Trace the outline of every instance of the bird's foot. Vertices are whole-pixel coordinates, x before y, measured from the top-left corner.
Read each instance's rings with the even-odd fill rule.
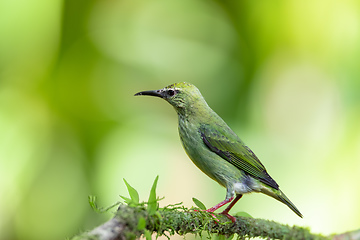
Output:
[[[224,211],[220,213],[223,215],[224,215],[232,221],[232,223],[235,223],[236,222],[236,218],[230,215],[228,212]]]
[[[226,204],[230,202],[231,202],[229,206],[222,212],[220,213],[227,217],[234,223],[236,222],[236,218],[230,215],[229,212],[230,210],[234,205],[242,196],[241,194],[237,194],[235,200],[234,197],[234,196],[227,198],[223,201],[213,207],[206,210],[200,210],[201,211],[203,211],[210,212],[213,217],[214,217],[216,222],[220,222],[219,221],[215,216],[216,215],[212,214],[213,212],[221,207]],[[195,210],[195,211],[199,211],[199,210]],[[231,200],[233,200],[234,198],[234,201]]]

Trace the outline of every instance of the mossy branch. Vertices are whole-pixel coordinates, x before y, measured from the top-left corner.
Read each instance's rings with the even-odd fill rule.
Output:
[[[97,239],[102,240],[113,240],[134,239],[138,238],[142,235],[149,236],[154,232],[159,236],[164,235],[168,237],[175,234],[184,235],[189,233],[198,235],[202,235],[207,233],[221,235],[227,238],[236,234],[238,238],[244,238],[257,237],[273,239],[332,239],[334,238],[311,233],[309,229],[301,227],[284,225],[271,221],[246,217],[236,217],[236,223],[229,222],[227,218],[221,215],[215,214],[219,221],[218,223],[211,214],[204,212],[198,212],[181,207],[170,207],[158,209],[157,213],[150,215],[145,206],[129,206],[121,203],[116,213],[115,217],[97,228],[74,237],[73,240]]]
[[[312,239],[321,240],[325,239],[342,240],[360,240],[360,230],[337,235],[325,236],[318,234],[312,234],[308,228],[294,226],[290,226],[263,219],[255,219],[251,217],[237,216],[234,224],[226,217],[220,214],[215,214],[202,211],[196,211],[192,208],[188,209],[179,204],[169,205],[163,208],[159,208],[159,199],[156,195],[157,176],[154,182],[147,202],[140,202],[138,192],[128,183],[124,180],[130,196],[130,198],[122,196],[126,204],[121,203],[112,219],[90,231],[78,235],[72,238],[72,240],[121,240],[136,239],[143,235],[148,240],[154,232],[158,236],[166,235],[169,239],[171,235],[177,234],[181,235],[190,234],[211,236],[216,235],[218,239],[229,240],[235,236],[239,239],[257,237],[269,239],[289,239],[293,240],[300,239]],[[95,197],[89,197],[90,205],[97,211],[104,211],[96,206]],[[204,205],[197,199],[193,199],[195,204],[201,209],[206,209]],[[116,204],[105,210],[106,211],[119,204]]]

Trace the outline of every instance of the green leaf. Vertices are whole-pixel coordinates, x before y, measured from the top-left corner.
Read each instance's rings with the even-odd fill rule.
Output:
[[[155,214],[161,221],[162,219],[162,217],[159,211],[156,211]]]
[[[158,175],[155,179],[151,189],[148,201],[148,204],[147,209],[150,215],[152,215],[156,212],[158,203],[157,204],[156,193],[157,182],[159,177]]]
[[[92,195],[88,196],[89,203],[91,207],[94,211],[98,212],[101,210],[97,207],[96,200],[96,196],[90,196]]]
[[[96,196],[88,196],[89,202],[90,205],[95,212],[101,213],[109,211],[111,209],[116,206],[120,204],[120,202],[118,202],[106,208],[101,207],[101,208],[98,207],[96,203]]]
[[[232,240],[234,238],[234,234],[230,235],[230,236],[225,239],[227,240]]]
[[[214,238],[216,240],[226,240],[226,237],[224,235],[220,235],[216,234]]]
[[[245,212],[236,212],[238,213],[234,214],[234,216],[238,216],[247,217],[253,218],[251,215]]]
[[[229,240],[233,239],[234,235],[233,233],[231,236],[227,237],[224,235],[216,234],[215,237],[212,238],[215,240]]]
[[[128,204],[132,203],[132,199],[128,198],[129,197],[121,196],[121,195],[119,196],[123,199],[126,204]]]
[[[146,221],[144,217],[140,217],[138,223],[137,228],[138,230],[142,230],[145,229],[146,225]]]
[[[196,206],[202,210],[206,210],[206,208],[204,204],[199,200],[193,197],[192,199],[193,201],[196,205]]]
[[[139,202],[139,195],[137,191],[129,184],[128,183],[125,179],[123,179],[127,187],[130,197],[133,202],[133,203],[138,204]]]
[[[145,229],[144,231],[144,235],[146,239],[147,240],[151,240],[151,234],[149,230]]]

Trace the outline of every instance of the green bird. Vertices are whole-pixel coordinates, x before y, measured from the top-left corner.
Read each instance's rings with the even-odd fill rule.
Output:
[[[165,100],[174,107],[178,115],[178,129],[182,144],[187,154],[196,166],[208,176],[226,188],[226,199],[213,207],[206,210],[208,212],[213,212],[219,208],[230,202],[229,206],[221,213],[228,217],[233,222],[235,222],[235,218],[229,214],[230,210],[243,194],[254,192],[258,192],[263,193],[276,199],[285,204],[299,216],[302,217],[301,213],[279,188],[279,186],[275,181],[267,172],[264,166],[257,157],[251,150],[230,128],[208,105],[198,89],[193,84],[183,82],[173,84],[159,90],[144,91],[136,93],[135,96],[146,95],[159,97]]]

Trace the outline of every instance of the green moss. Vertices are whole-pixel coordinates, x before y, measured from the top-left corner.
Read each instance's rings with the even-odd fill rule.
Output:
[[[170,239],[170,236],[177,234],[181,235],[192,234],[199,236],[206,234],[209,238],[216,236],[216,239],[226,240],[232,239],[234,235],[238,239],[252,238],[256,237],[270,239],[276,239],[291,240],[295,239],[310,240],[321,240],[330,238],[316,234],[312,234],[308,228],[284,225],[272,221],[244,216],[236,216],[236,222],[232,223],[228,218],[221,214],[209,213],[205,211],[186,208],[180,204],[172,204],[159,209],[159,203],[160,199],[156,196],[156,189],[157,177],[154,182],[148,202],[139,202],[139,195],[135,189],[125,182],[129,191],[130,198],[124,197],[126,204],[120,204],[116,213],[114,219],[110,220],[108,225],[102,225],[106,230],[119,235],[117,239],[137,239],[142,235],[149,239],[154,232],[157,236],[165,236]],[[89,232],[73,238],[73,240],[86,239],[98,239]],[[98,211],[104,211],[96,206],[95,198],[90,198],[90,204]],[[203,205],[198,199],[197,205]]]
[[[301,227],[293,227],[262,219],[257,219],[246,217],[237,217],[236,223],[229,222],[227,218],[218,214],[214,214],[219,221],[218,223],[211,214],[206,212],[195,212],[194,210],[181,207],[172,208],[168,206],[157,210],[156,214],[150,215],[144,206],[131,207],[121,204],[116,214],[116,218],[122,223],[126,225],[126,229],[124,229],[125,235],[129,237],[138,237],[144,233],[144,229],[139,230],[138,225],[141,218],[146,219],[146,224],[145,229],[151,232],[156,232],[158,236],[171,236],[175,234],[184,235],[189,233],[201,236],[205,232],[210,235],[217,234],[228,238],[236,233],[238,239],[255,237],[275,239],[307,239],[312,240],[319,239],[329,239],[323,236],[311,234],[309,229]]]

